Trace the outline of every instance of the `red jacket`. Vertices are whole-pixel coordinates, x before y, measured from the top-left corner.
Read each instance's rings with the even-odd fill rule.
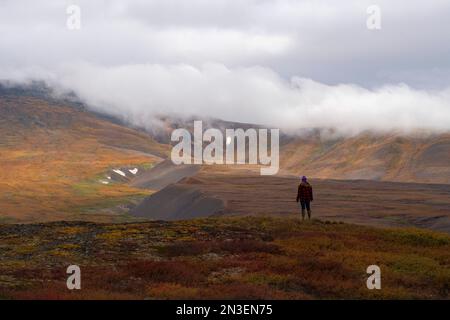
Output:
[[[302,201],[313,201],[313,195],[312,186],[307,182],[302,182],[298,187],[297,200],[296,198],[297,203],[299,200]]]

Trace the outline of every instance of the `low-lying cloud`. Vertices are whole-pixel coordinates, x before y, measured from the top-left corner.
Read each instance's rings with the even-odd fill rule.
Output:
[[[61,92],[73,90],[77,95],[95,110],[120,117],[133,124],[151,129],[156,116],[165,115],[211,117],[232,121],[262,124],[294,131],[300,128],[318,127],[335,129],[341,133],[352,134],[367,130],[381,131],[383,132],[392,130],[409,132],[416,129],[424,129],[438,132],[450,130],[450,88],[439,90],[421,90],[413,89],[404,84],[387,85],[371,90],[352,84],[328,85],[295,76],[289,82],[270,69],[260,67],[228,68],[222,64],[208,63],[199,68],[185,64],[169,65],[141,64],[110,67],[81,64],[66,66],[52,72],[46,71],[42,77],[36,70],[15,74],[16,81],[23,82],[27,79],[44,79],[53,87]]]

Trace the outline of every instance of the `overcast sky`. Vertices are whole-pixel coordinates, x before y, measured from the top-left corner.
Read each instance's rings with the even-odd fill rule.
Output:
[[[135,123],[146,125],[156,113],[201,114],[230,120],[263,123],[281,127],[330,126],[349,131],[423,128],[445,130],[450,128],[450,0],[339,0],[242,0],[238,1],[222,0],[126,0],[82,0],[0,0],[0,79],[22,82],[32,79],[43,79],[53,86],[74,91],[94,107],[106,112],[123,116]],[[81,30],[69,30],[67,26],[67,7],[74,4],[81,8]],[[375,4],[381,9],[381,30],[368,30],[366,23],[368,18],[367,7]]]

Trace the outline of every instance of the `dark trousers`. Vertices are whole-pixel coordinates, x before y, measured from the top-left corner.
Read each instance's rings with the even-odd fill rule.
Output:
[[[302,217],[304,220],[305,214],[305,208],[307,211],[309,220],[311,218],[311,214],[310,201],[302,201],[301,199],[300,204],[300,205],[302,213]]]
[[[300,203],[302,211],[304,211],[306,209],[308,211],[312,210],[311,209],[310,206],[310,201],[300,201]]]

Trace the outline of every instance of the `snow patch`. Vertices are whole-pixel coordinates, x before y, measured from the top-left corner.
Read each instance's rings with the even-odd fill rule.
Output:
[[[105,184],[105,185],[109,184],[109,181],[101,180],[100,179],[100,183]]]
[[[135,169],[129,169],[129,172],[133,174],[134,175],[136,175],[138,171],[138,168],[133,168]]]
[[[126,174],[122,171],[118,169],[113,169],[114,172],[122,176],[126,177]]]

